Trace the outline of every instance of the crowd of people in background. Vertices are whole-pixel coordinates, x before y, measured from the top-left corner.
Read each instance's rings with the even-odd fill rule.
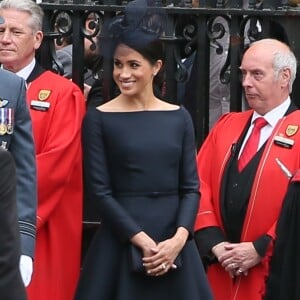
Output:
[[[228,49],[220,56],[215,56],[211,43],[210,131],[200,149],[196,149],[194,126],[188,99],[195,86],[194,79],[196,50],[182,60],[188,71],[187,81],[178,85],[176,104],[166,103],[161,94],[166,49],[161,35],[164,30],[163,15],[149,9],[147,0],[130,0],[122,13],[102,24],[94,12],[88,15],[84,25],[91,38],[84,41],[86,76],[83,91],[72,80],[72,41],[56,39],[56,56],[64,71],[60,75],[54,62],[52,70],[45,70],[35,57],[44,39],[43,24],[44,12],[36,2],[31,0],[1,0],[0,5],[0,294],[4,300],[135,300],[139,299],[206,300],[297,300],[300,283],[298,265],[297,225],[300,175],[300,111],[290,97],[297,70],[297,59],[287,43],[271,37],[249,43],[239,65],[247,110],[225,113],[221,103],[230,99],[228,86],[221,85],[218,75]],[[88,201],[101,222],[82,260],[82,236],[83,204]],[[101,78],[94,78],[104,59],[113,63],[114,96],[104,101]],[[94,34],[94,24],[101,25],[101,34]],[[286,235],[287,230],[295,235]]]

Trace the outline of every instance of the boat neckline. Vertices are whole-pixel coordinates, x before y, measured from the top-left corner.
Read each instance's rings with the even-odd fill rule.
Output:
[[[99,112],[104,113],[132,113],[149,112],[173,112],[181,110],[181,106],[179,106],[179,107],[175,109],[165,110],[142,110],[126,111],[104,111],[97,108],[95,109]]]

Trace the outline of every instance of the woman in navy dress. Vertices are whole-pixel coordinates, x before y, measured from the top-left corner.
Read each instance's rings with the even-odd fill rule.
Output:
[[[113,56],[114,64],[113,76],[121,94],[105,104],[88,110],[83,123],[83,144],[85,179],[88,185],[89,198],[95,203],[102,221],[101,227],[95,235],[85,259],[75,298],[77,300],[202,300],[211,300],[212,298],[204,270],[193,238],[193,228],[199,202],[199,184],[195,159],[196,152],[193,125],[189,114],[185,108],[165,102],[156,97],[153,91],[153,82],[163,66],[163,46],[157,30],[153,30],[153,22],[147,22],[146,5],[142,13],[141,2],[132,1],[126,8],[124,16],[113,22],[107,28],[111,44],[110,50]],[[138,3],[139,13],[144,22],[130,22],[130,14]]]

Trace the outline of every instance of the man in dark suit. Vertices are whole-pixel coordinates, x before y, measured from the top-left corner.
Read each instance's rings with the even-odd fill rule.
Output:
[[[26,295],[24,286],[22,282],[19,270],[20,244],[18,229],[16,201],[16,171],[13,159],[10,153],[0,148],[0,168],[1,172],[0,181],[0,296],[1,299],[12,300],[21,300],[26,299]]]
[[[18,216],[21,239],[21,257],[20,262],[21,274],[25,285],[28,285],[31,277],[32,269],[32,262],[34,254],[36,231],[36,209],[37,205],[36,168],[35,155],[31,121],[26,101],[26,94],[25,81],[18,76],[0,68],[0,147],[11,152],[16,164],[17,182],[17,200]],[[1,26],[4,22],[0,15],[0,38],[2,38]]]

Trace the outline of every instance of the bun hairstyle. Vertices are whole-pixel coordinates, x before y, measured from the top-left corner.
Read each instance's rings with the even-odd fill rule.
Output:
[[[120,44],[124,44],[138,52],[152,64],[159,59],[164,60],[164,50],[163,43],[160,38],[163,31],[163,21],[164,19],[161,13],[159,13],[157,8],[153,7],[149,7],[146,0],[135,0],[128,3],[122,14],[115,17],[111,20],[104,24],[100,38],[100,51],[104,58],[112,59],[116,48]]]

